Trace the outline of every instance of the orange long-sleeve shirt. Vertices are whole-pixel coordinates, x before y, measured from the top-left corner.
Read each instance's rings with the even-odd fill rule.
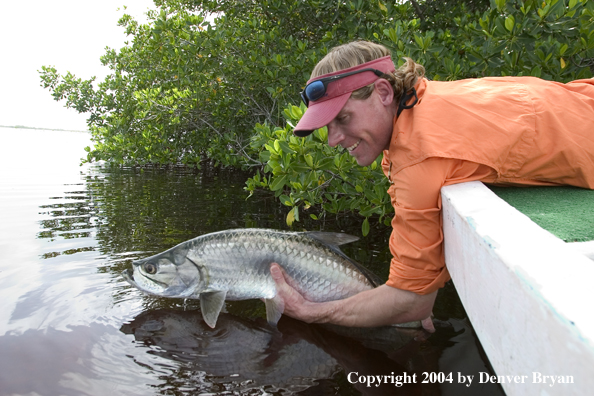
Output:
[[[444,260],[440,188],[446,185],[477,180],[487,183],[523,185],[557,185],[564,184],[594,189],[594,80],[580,80],[564,84],[527,77],[502,77],[443,82],[421,80],[417,85],[418,102],[411,110],[406,110],[396,119],[389,150],[384,151],[383,170],[392,183],[388,191],[395,210],[390,246],[393,256],[388,285],[420,294],[428,294],[440,288],[450,278]]]

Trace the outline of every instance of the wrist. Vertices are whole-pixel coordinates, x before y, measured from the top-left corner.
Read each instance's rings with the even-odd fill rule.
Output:
[[[302,311],[301,313],[305,319],[304,321],[308,323],[335,323],[339,305],[341,300],[336,301],[320,302],[308,302],[302,306]]]

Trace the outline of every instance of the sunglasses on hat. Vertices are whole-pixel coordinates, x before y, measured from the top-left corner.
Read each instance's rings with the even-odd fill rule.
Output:
[[[301,93],[301,97],[305,105],[309,108],[309,102],[318,100],[325,96],[326,94],[328,84],[337,80],[356,74],[369,71],[375,73],[378,77],[382,77],[386,74],[380,70],[369,68],[365,68],[363,69],[349,72],[327,77],[322,78],[314,81],[306,85],[305,89]]]

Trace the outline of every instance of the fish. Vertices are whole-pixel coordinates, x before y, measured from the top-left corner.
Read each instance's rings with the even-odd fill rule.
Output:
[[[284,302],[277,296],[275,284],[269,270],[271,263],[276,262],[284,269],[288,283],[310,301],[321,302],[343,299],[376,287],[383,282],[376,275],[344,254],[338,246],[355,241],[359,238],[345,233],[320,232],[293,232],[254,228],[246,229],[233,229],[206,234],[179,244],[161,253],[133,262],[133,270],[125,270],[122,275],[129,283],[146,293],[166,297],[190,299],[199,299],[203,318],[207,325],[214,328],[225,301],[256,299],[265,300],[267,321],[275,326],[284,311]]]

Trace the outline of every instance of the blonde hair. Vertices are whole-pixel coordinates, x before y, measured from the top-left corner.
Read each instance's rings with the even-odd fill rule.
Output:
[[[315,67],[311,76],[312,79],[322,75],[342,70],[368,62],[391,54],[390,50],[382,45],[366,41],[355,41],[332,48],[328,53]],[[409,58],[403,58],[407,61],[393,73],[386,73],[385,79],[390,82],[394,90],[394,97],[398,103],[403,94],[412,88],[420,78],[424,76],[425,70],[423,66],[415,62]],[[369,97],[373,91],[374,83],[352,92],[351,97],[355,99],[365,99]]]

